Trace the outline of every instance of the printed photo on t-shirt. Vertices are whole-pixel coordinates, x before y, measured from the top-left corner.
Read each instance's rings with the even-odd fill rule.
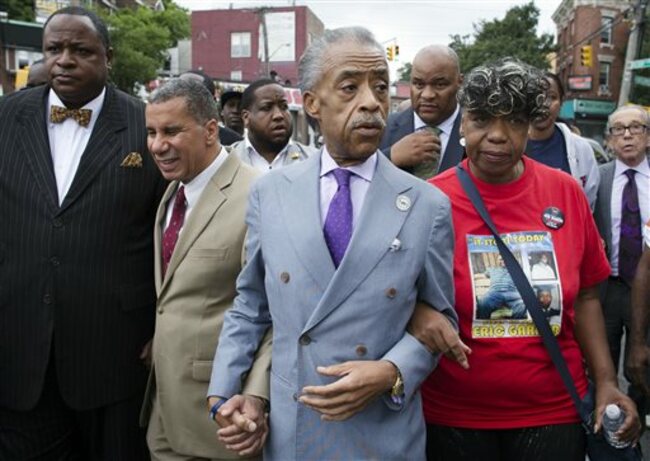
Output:
[[[525,304],[504,263],[493,236],[475,235],[468,235],[467,240],[474,304],[472,332],[472,338],[495,338],[540,336],[527,310]],[[562,301],[560,281],[552,238],[548,231],[528,231],[504,234],[500,235],[523,269],[534,290],[554,334],[558,335],[561,328]]]

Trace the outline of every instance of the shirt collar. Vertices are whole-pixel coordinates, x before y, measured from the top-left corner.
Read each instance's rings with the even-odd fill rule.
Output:
[[[250,141],[248,134],[244,139],[245,146],[249,155],[256,155],[265,160],[263,156],[257,152],[255,148]],[[293,144],[291,138],[290,138],[287,144],[277,155],[274,159],[272,163],[277,163],[276,161],[286,155],[288,151]]]
[[[92,127],[102,109],[105,97],[106,91],[106,87],[104,87],[99,95],[95,98],[80,108],[92,110],[91,120],[87,128]],[[57,106],[66,107],[54,90],[53,88],[50,88],[48,97],[48,101],[47,114],[49,114],[52,106]]]
[[[368,182],[372,181],[376,169],[377,161],[377,152],[375,152],[367,159],[362,163],[346,167],[345,168]],[[323,177],[335,169],[339,168],[338,164],[333,159],[329,153],[326,146],[323,146],[321,157],[321,166],[320,177]]]
[[[450,134],[453,128],[453,126],[460,109],[458,103],[452,115],[436,126],[441,130],[444,134]],[[423,121],[415,111],[413,111],[414,119],[414,132],[424,127],[428,127],[429,125]]]
[[[618,159],[615,159],[615,176],[624,174],[626,170],[631,169],[635,170],[638,173],[650,178],[650,168],[647,158],[644,158],[644,160],[634,167],[630,167],[622,162]]]
[[[222,145],[220,152],[207,168],[206,168],[189,182],[187,184],[183,184],[185,188],[185,194],[188,208],[191,208],[198,200],[204,189],[207,184],[224,163],[228,155],[226,150]]]

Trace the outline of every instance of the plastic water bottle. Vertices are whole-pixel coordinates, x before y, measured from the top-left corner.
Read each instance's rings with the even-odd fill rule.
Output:
[[[625,414],[617,404],[609,404],[606,408],[602,422],[604,437],[611,446],[618,448],[625,448],[630,445],[630,442],[621,442],[616,435],[616,433],[622,425],[625,419]]]

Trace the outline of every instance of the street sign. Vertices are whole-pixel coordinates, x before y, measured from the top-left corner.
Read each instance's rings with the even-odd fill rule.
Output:
[[[630,69],[641,69],[650,68],[650,58],[644,58],[646,59],[642,59],[631,61],[630,64]]]
[[[577,113],[593,115],[607,116],[613,112],[616,108],[616,104],[610,101],[594,100],[574,100],[574,104],[575,112]]]
[[[643,86],[650,87],[650,78],[646,77],[638,76],[634,76],[634,83],[638,85]]]

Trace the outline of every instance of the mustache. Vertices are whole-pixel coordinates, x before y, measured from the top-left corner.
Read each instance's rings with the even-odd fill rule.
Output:
[[[354,129],[361,127],[384,129],[386,125],[385,120],[379,115],[369,115],[365,116],[356,118],[352,121],[351,128]]]

